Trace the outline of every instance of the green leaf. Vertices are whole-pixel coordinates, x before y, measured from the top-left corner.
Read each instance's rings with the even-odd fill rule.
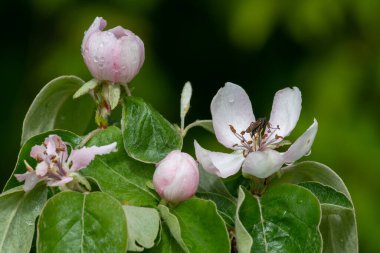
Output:
[[[144,248],[151,248],[154,246],[155,240],[158,234],[160,225],[160,218],[157,210],[152,208],[139,207],[131,206],[123,206],[124,211],[127,218],[128,236],[128,251],[137,251],[139,252],[144,250]]]
[[[273,185],[284,183],[288,183],[299,184],[299,183],[313,181],[318,182],[324,185],[329,186],[342,193],[351,201],[351,197],[349,193],[347,188],[342,180],[335,172],[325,165],[317,162],[309,161],[298,163],[291,166],[286,167],[282,169],[281,173],[281,177],[275,179],[270,183]]]
[[[154,171],[154,165],[142,163],[131,158],[125,153],[122,136],[120,129],[116,127],[108,127],[108,128],[97,133],[86,145],[90,146],[94,145],[99,146],[117,142],[117,151],[104,156],[97,156],[87,168],[80,170],[81,174],[94,180],[99,186],[102,191],[110,194],[125,204],[140,206],[156,206],[160,199],[155,192],[150,189],[146,183],[152,180]]]
[[[217,211],[214,203],[210,201],[194,198],[192,198],[180,204],[173,209],[171,209],[169,214],[164,215],[161,207],[160,212],[164,220],[167,224],[173,236],[181,246],[184,243],[186,247],[182,247],[186,252],[197,253],[205,252],[212,253],[230,253],[230,243],[228,233],[222,218],[220,216]],[[179,233],[181,239],[178,241]],[[166,217],[170,216],[171,221]]]
[[[39,253],[76,252],[103,252],[112,253],[114,252],[125,253],[127,249],[127,226],[125,214],[121,206],[117,200],[105,193],[97,192],[86,194],[75,192],[61,192],[50,199],[46,204],[40,217],[38,224],[38,230],[37,249]]]
[[[35,230],[35,221],[41,210],[47,198],[47,189],[43,184],[38,184],[35,188],[28,192],[24,192],[21,187],[5,192],[0,195],[0,252],[7,252],[28,253],[31,247]]]
[[[20,151],[18,157],[16,165],[12,174],[5,186],[4,191],[23,184],[23,182],[19,182],[14,176],[14,174],[22,174],[26,172],[26,168],[24,162],[25,159],[32,167],[35,167],[37,163],[35,159],[33,159],[30,155],[31,148],[35,145],[40,145],[44,142],[45,138],[52,134],[59,135],[62,139],[64,141],[68,143],[73,147],[77,146],[81,142],[81,138],[75,134],[71,132],[63,130],[54,130],[37,135],[31,138],[25,142]]]
[[[216,205],[219,213],[223,218],[226,223],[231,227],[234,227],[234,218],[236,211],[236,199],[231,195],[221,179],[221,178],[206,172],[201,166],[199,166],[200,180],[198,189],[197,196],[204,199],[212,200]]]
[[[151,253],[181,253],[185,252],[172,236],[166,224],[162,224],[161,235],[161,239],[159,243],[154,247],[150,249],[144,251],[144,252]]]
[[[355,210],[352,204],[352,200],[347,188],[342,180],[335,172],[325,165],[316,162],[312,162],[303,162],[284,168],[281,178],[274,179],[272,184],[291,183],[298,184],[313,181],[319,183],[323,186],[333,188],[336,192],[345,196],[347,200],[343,200],[344,203],[335,196],[333,199],[335,201],[326,200],[326,195],[331,194],[331,188],[324,188],[325,193],[317,192],[316,189],[309,187],[313,192],[321,201],[322,217],[320,228],[324,242],[323,252],[328,253],[346,252],[351,253],[358,252],[358,239],[356,219],[355,214]],[[351,206],[351,208],[346,207]]]
[[[132,157],[140,161],[148,163],[156,163],[163,159],[167,154],[173,150],[180,150],[182,147],[182,138],[178,130],[150,105],[144,102],[143,99],[135,97],[125,97],[123,104],[123,108],[121,126],[124,142],[124,146],[128,154]]]
[[[90,97],[84,97],[77,100],[73,100],[72,96],[82,85],[84,81],[77,77],[73,76],[61,76],[48,83],[39,93],[34,100],[28,111],[24,120],[21,140],[21,144],[23,144],[31,137],[41,133],[55,129],[66,129],[81,135],[85,132],[93,116],[93,110],[95,106]]]
[[[318,229],[321,217],[321,212],[318,200],[311,192],[299,186],[287,184],[285,184],[269,189],[261,198],[254,196],[249,192],[241,187],[239,191],[238,206],[236,218],[236,233],[237,247],[240,253],[253,252],[257,253],[264,252],[272,252],[313,253],[322,251],[322,240],[321,235]]]
[[[303,182],[305,183],[300,183],[299,185],[311,191],[318,199],[321,204],[331,204],[348,208],[353,208],[353,206],[351,202],[344,194],[337,191],[331,187],[315,182]]]
[[[158,208],[159,211],[161,216],[165,223],[168,227],[170,231],[171,235],[176,241],[178,243],[179,247],[181,247],[184,252],[189,253],[189,250],[182,238],[181,231],[181,229],[179,221],[177,217],[171,213],[169,208],[163,205],[159,205]]]
[[[351,201],[343,194],[330,187],[314,182],[306,182],[298,184],[308,189],[318,198],[321,204],[322,214],[322,218],[320,228],[323,238],[323,252],[328,253],[338,253],[342,252],[353,253],[358,252],[358,244],[356,223],[355,214]]]

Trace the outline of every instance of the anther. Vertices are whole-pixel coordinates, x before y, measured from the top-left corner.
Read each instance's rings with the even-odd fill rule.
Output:
[[[231,125],[229,125],[231,131],[235,134],[236,133],[236,129]]]

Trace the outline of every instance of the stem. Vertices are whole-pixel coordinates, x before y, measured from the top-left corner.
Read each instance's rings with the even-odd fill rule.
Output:
[[[202,126],[202,123],[207,122],[209,121],[207,120],[197,120],[195,121],[190,124],[186,126],[187,127],[183,129],[182,122],[181,123],[181,131],[182,137],[186,137],[185,136],[190,129],[197,126]]]
[[[125,90],[128,96],[132,96],[131,89],[130,91],[129,87],[127,83],[122,83],[124,84],[120,84],[125,88]]]

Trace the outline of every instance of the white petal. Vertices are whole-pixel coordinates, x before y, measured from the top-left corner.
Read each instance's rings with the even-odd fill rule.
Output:
[[[88,166],[90,163],[95,157],[95,155],[101,155],[110,153],[116,151],[116,142],[113,143],[108,145],[98,147],[96,146],[88,147],[84,147],[80,149],[72,151],[68,160],[68,164],[72,163],[70,170],[72,172],[77,171]]]
[[[299,159],[310,152],[310,151],[318,129],[318,123],[314,118],[314,121],[312,125],[295,141],[283,155],[284,159],[286,163],[291,163]]]
[[[44,159],[46,155],[44,153],[46,150],[45,146],[41,145],[36,145],[32,147],[30,154],[31,157],[37,160],[42,160]]]
[[[270,123],[272,128],[279,126],[280,129],[274,131],[274,134],[268,137],[268,141],[274,140],[276,135],[283,137],[288,136],[297,124],[300,115],[301,109],[302,99],[300,90],[296,87],[293,87],[293,89],[289,88],[282,89],[275,94],[270,117]],[[277,140],[280,141],[281,139]]]
[[[102,31],[106,26],[107,24],[106,20],[105,20],[101,17],[96,17],[95,19],[87,31],[85,32],[84,37],[82,43],[82,53],[84,52],[86,45],[88,39],[93,33]]]
[[[244,157],[242,153],[236,154],[230,154],[218,152],[212,152],[202,148],[195,140],[194,142],[195,150],[197,159],[204,169],[210,173],[218,176],[224,178],[226,178],[237,173],[241,167],[244,160]]]
[[[220,143],[229,148],[233,148],[233,145],[239,143],[238,138],[231,132],[230,125],[232,125],[238,133],[247,129],[251,122],[255,122],[255,118],[252,109],[251,101],[245,91],[238,85],[231,83],[227,83],[224,87],[220,89],[214,97],[211,104],[211,108],[213,127],[217,138]]]
[[[247,174],[252,175],[259,178],[266,178],[276,172],[281,168],[284,163],[282,156],[280,153],[271,149],[267,149],[263,151],[258,151],[250,153],[246,158],[243,164],[243,168],[242,170],[243,174]]]

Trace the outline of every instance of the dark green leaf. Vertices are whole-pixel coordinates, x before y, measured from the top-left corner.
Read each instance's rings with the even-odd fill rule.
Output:
[[[322,220],[320,226],[320,230],[322,234],[324,243],[323,244],[323,252],[328,253],[338,253],[342,252],[353,253],[358,252],[358,247],[357,232],[355,214],[351,201],[343,194],[330,187],[314,182],[306,182],[298,184],[308,189],[318,198],[321,204],[322,214]]]
[[[282,169],[281,173],[281,177],[273,180],[272,185],[279,183],[287,183],[300,184],[298,183],[313,181],[318,182],[324,185],[329,186],[338,191],[342,193],[351,201],[351,198],[347,188],[342,180],[335,172],[325,165],[317,162],[309,161],[298,163],[291,166],[286,167]]]
[[[180,150],[182,146],[182,138],[178,130],[151,106],[143,101],[143,99],[135,97],[125,97],[123,104],[123,110],[121,123],[125,149],[130,156],[138,160],[149,163],[156,163],[163,159],[167,154],[173,150]]]
[[[321,204],[331,204],[348,208],[352,208],[353,207],[351,201],[343,194],[337,191],[331,187],[330,186],[326,186],[316,182],[305,182],[298,184],[303,187],[304,187],[312,192],[318,199]]]
[[[35,221],[38,215],[39,215],[47,197],[47,189],[44,185],[40,184],[35,187],[35,188],[28,192],[24,192],[22,188],[20,187],[12,189],[0,195],[0,252],[7,252],[28,253],[30,250],[35,230]]]
[[[127,249],[127,224],[123,209],[117,200],[105,193],[97,192],[86,194],[75,192],[62,192],[49,199],[44,208],[38,223],[38,231],[37,248],[40,253],[49,253],[68,252],[72,253],[79,252],[83,253],[90,252],[125,253]]]
[[[93,162],[86,168],[80,171],[82,174],[94,180],[99,186],[102,191],[110,194],[125,204],[140,206],[154,206],[159,202],[159,197],[147,186],[147,182],[152,181],[154,170],[154,166],[149,164],[142,163],[131,158],[127,155],[123,147],[123,140],[120,130],[116,127],[108,127],[108,128],[97,133],[86,145],[89,146],[95,145],[99,146],[117,142],[117,151],[104,156],[97,156]]]
[[[207,172],[199,165],[200,179],[197,196],[204,199],[208,199],[214,201],[217,207],[219,213],[230,227],[234,227],[234,218],[236,211],[236,200],[229,192],[225,186],[220,178]]]
[[[44,142],[45,138],[51,134],[55,134],[61,136],[62,140],[68,143],[73,147],[77,146],[81,142],[81,138],[75,134],[71,132],[63,130],[54,130],[37,135],[33,137],[26,141],[24,145],[22,146],[18,156],[17,162],[13,172],[11,176],[5,186],[4,191],[23,184],[23,182],[19,183],[13,174],[22,174],[26,172],[26,168],[24,162],[25,159],[33,168],[36,164],[36,160],[30,157],[30,153],[31,149],[34,145],[40,145]]]
[[[88,96],[79,99],[73,100],[72,95],[83,85],[84,81],[77,77],[73,76],[61,76],[48,83],[39,93],[34,100],[27,113],[24,120],[21,140],[21,144],[23,144],[31,137],[41,133],[55,129],[66,129],[74,132],[78,134],[84,134],[93,116],[93,110],[95,105]]]
[[[236,219],[236,232],[237,246],[240,253],[254,252],[256,253],[265,252],[276,252],[309,253],[321,252],[322,248],[322,240],[321,235],[318,229],[321,217],[321,213],[319,203],[316,197],[309,191],[299,186],[286,184],[271,188],[260,199],[241,187],[239,192],[238,207]]]
[[[144,250],[144,248],[148,249],[153,247],[154,243],[159,231],[160,223],[160,219],[159,214],[157,210],[153,208],[149,208],[132,206],[125,205],[123,207],[125,214],[127,218],[128,236],[128,251],[137,251],[139,252]]]
[[[175,239],[172,236],[169,230],[165,224],[162,225],[161,234],[161,240],[158,244],[158,245],[150,249],[144,251],[144,252],[151,253],[183,253],[186,252],[182,250],[181,246],[179,246]]]

